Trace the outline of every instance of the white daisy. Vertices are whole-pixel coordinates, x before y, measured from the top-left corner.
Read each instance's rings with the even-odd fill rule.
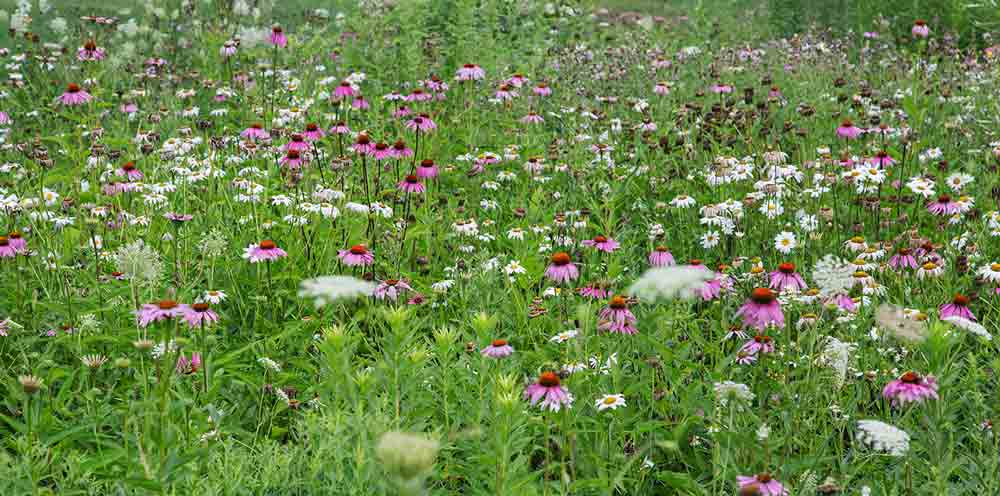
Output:
[[[580,333],[577,329],[570,330],[564,331],[550,338],[550,342],[564,343],[575,337]]]
[[[720,237],[718,231],[709,231],[701,236],[701,246],[705,249],[709,249],[714,247],[718,245],[720,241]]]
[[[994,263],[982,266],[977,272],[980,277],[985,280],[992,283],[1000,283],[1000,263]]]
[[[797,240],[794,233],[783,231],[776,236],[774,242],[775,249],[784,254],[788,254],[797,247]]]
[[[626,401],[623,394],[608,394],[610,395],[605,395],[601,398],[595,401],[595,406],[600,412],[608,409],[615,410],[620,407],[626,406]]]

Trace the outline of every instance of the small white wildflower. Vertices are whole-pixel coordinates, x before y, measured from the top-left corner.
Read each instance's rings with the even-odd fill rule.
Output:
[[[620,407],[626,407],[626,401],[623,394],[608,394],[610,395],[605,395],[601,398],[595,401],[595,406],[600,412],[608,409],[615,410]]]
[[[261,357],[256,361],[262,366],[266,369],[276,373],[280,373],[282,369],[278,363],[271,359],[267,357]]]

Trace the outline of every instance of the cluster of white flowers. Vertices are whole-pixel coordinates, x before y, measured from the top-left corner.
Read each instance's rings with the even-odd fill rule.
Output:
[[[694,296],[697,289],[715,276],[712,272],[703,268],[687,266],[672,266],[649,269],[629,288],[628,293],[645,300],[655,301],[659,299],[690,298]]]
[[[925,340],[927,335],[927,328],[926,323],[915,317],[921,312],[915,312],[909,309],[891,305],[883,304],[876,309],[875,320],[878,327],[892,334],[896,337],[905,341],[916,342],[921,342]]]
[[[266,369],[276,373],[280,373],[282,369],[280,365],[276,362],[268,357],[261,357],[256,361],[262,366]]]
[[[299,296],[306,298],[313,298],[317,307],[343,299],[349,299],[372,294],[376,286],[374,283],[347,276],[323,276],[302,281]]]
[[[163,265],[160,257],[156,250],[145,244],[141,238],[133,242],[119,248],[112,254],[112,258],[118,271],[122,273],[124,277],[140,285],[153,285],[159,280],[163,272]]]
[[[738,383],[731,381],[725,381],[714,384],[714,390],[718,404],[722,407],[727,406],[730,400],[736,400],[742,402],[749,402],[756,398],[754,394],[746,384]]]
[[[178,350],[178,346],[174,340],[170,340],[168,343],[162,342],[158,343],[154,345],[150,352],[152,359],[158,359],[168,354],[174,353]]]
[[[812,276],[822,295],[827,296],[833,296],[846,293],[854,284],[853,276],[854,272],[853,268],[842,260],[830,254],[828,254],[814,264]]]
[[[851,353],[857,348],[857,344],[841,341],[828,335],[826,344],[820,357],[820,363],[833,369],[836,374],[836,381],[838,387],[842,386],[846,378],[850,361]]]
[[[942,321],[947,322],[960,329],[964,330],[981,337],[987,341],[992,340],[992,336],[988,330],[982,325],[976,322],[957,316],[942,318]]]
[[[905,455],[909,448],[910,437],[908,433],[889,424],[875,420],[862,420],[858,422],[858,428],[857,439],[874,450],[884,452],[892,456],[899,457]]]

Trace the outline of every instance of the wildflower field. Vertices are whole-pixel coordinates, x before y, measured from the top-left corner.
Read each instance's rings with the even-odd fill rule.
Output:
[[[1000,495],[996,340],[1000,315],[1000,46],[951,33],[932,19],[900,11],[838,29],[816,28],[781,38],[763,28],[756,2],[635,2],[647,11],[624,12],[629,3],[464,0],[351,1],[185,0],[95,3],[23,1],[0,3],[9,31],[0,44],[0,215],[0,495],[390,495]]]

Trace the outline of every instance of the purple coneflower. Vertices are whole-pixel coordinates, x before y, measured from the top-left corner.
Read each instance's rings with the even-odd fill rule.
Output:
[[[929,28],[924,20],[917,19],[911,29],[911,33],[914,37],[919,38],[927,38],[929,35]]]
[[[424,179],[433,178],[438,176],[439,172],[438,168],[433,160],[426,159],[421,161],[418,165],[416,169],[416,173],[417,177]]]
[[[807,285],[801,276],[796,271],[796,266],[792,263],[786,263],[779,264],[778,270],[770,273],[770,288],[774,289],[779,292],[789,289],[793,291],[801,291],[807,289]]]
[[[179,356],[175,367],[178,374],[193,374],[200,370],[202,363],[201,355],[197,352],[193,352],[190,359],[184,356],[183,354]]]
[[[359,133],[354,144],[352,146],[353,151],[358,154],[369,155],[374,151],[375,145],[367,134],[363,133]]]
[[[529,401],[532,406],[539,404],[542,409],[548,409],[554,412],[558,412],[563,406],[570,407],[573,401],[573,395],[562,387],[559,376],[555,372],[548,371],[542,373],[536,383],[530,385],[525,389],[524,398]]]
[[[715,273],[716,277],[704,283],[701,287],[697,289],[697,294],[700,295],[703,301],[710,301],[716,298],[721,294],[722,284],[723,281],[726,276],[720,273]],[[710,269],[702,264],[702,261],[698,259],[693,259],[688,262],[691,267],[699,268],[703,270],[710,271]]]
[[[393,153],[391,148],[388,144],[381,142],[377,142],[374,147],[369,154],[371,156],[376,160],[379,161],[385,160],[393,158]]]
[[[919,266],[916,259],[913,255],[911,249],[906,247],[902,247],[897,250],[897,252],[889,259],[888,264],[891,268],[896,269],[904,268],[917,269]]]
[[[438,76],[436,75],[432,75],[429,79],[424,82],[427,88],[433,91],[442,92],[449,90],[449,85]]]
[[[355,245],[347,249],[338,251],[338,258],[347,266],[366,266],[374,264],[374,255],[363,245]]]
[[[599,235],[589,240],[585,240],[581,242],[582,245],[592,247],[600,251],[607,253],[612,253],[620,247],[620,244],[615,240],[602,235]]]
[[[457,70],[456,75],[456,79],[460,81],[479,80],[483,79],[485,76],[485,71],[479,66],[475,64],[466,64]]]
[[[263,124],[259,123],[253,123],[240,134],[243,138],[255,140],[265,140],[270,139],[269,133],[263,128]]]
[[[274,241],[270,240],[264,240],[257,244],[250,244],[245,250],[243,258],[247,259],[252,263],[258,263],[262,261],[270,262],[287,256],[285,251],[277,247]]]
[[[710,91],[717,94],[725,94],[732,93],[733,89],[731,85],[725,84],[720,84],[716,83],[710,87]]]
[[[508,101],[512,100],[518,96],[518,94],[511,85],[506,84],[502,84],[494,94],[494,98],[501,101]]]
[[[404,98],[404,101],[411,102],[421,102],[429,100],[433,98],[433,94],[423,91],[423,88],[415,88],[411,93]]]
[[[310,149],[311,145],[306,141],[304,136],[301,134],[295,133],[297,134],[292,134],[291,139],[285,146],[285,151],[296,151],[301,153]]]
[[[658,95],[668,95],[670,92],[670,87],[669,83],[665,82],[658,82],[654,85],[653,92]]]
[[[408,148],[403,140],[399,139],[400,140],[395,141],[390,151],[392,157],[399,159],[413,156],[414,152],[411,148]],[[419,170],[418,172],[418,177],[420,177]]]
[[[396,184],[401,191],[408,193],[414,193],[419,194],[425,192],[426,188],[420,181],[419,177],[414,174],[406,176],[403,180]]]
[[[339,121],[330,128],[329,131],[332,134],[337,134],[341,135],[346,134],[350,134],[351,132],[350,128],[346,124],[344,121]]]
[[[84,104],[89,102],[92,100],[92,96],[87,92],[80,88],[80,86],[74,83],[70,83],[65,91],[59,98],[60,103],[67,106],[75,106]]]
[[[851,120],[845,119],[836,130],[837,136],[846,139],[855,139],[863,133],[863,130],[855,126]]]
[[[885,151],[878,151],[875,156],[868,159],[868,163],[880,168],[886,168],[893,165],[896,161]]]
[[[959,212],[962,206],[958,203],[953,201],[950,195],[943,194],[938,197],[937,200],[928,204],[927,209],[930,213],[940,216],[949,216]]]
[[[386,279],[377,286],[373,292],[373,296],[377,299],[382,300],[387,299],[392,301],[396,300],[398,296],[407,291],[411,291],[413,289],[406,282],[395,279]]]
[[[183,317],[188,310],[186,305],[182,305],[173,300],[162,300],[154,304],[146,304],[142,305],[141,309],[135,312],[137,316],[137,322],[140,327],[147,327],[149,324],[178,317]]]
[[[606,299],[611,294],[610,285],[607,281],[597,281],[596,282],[592,282],[578,289],[578,294],[584,298],[599,299]]]
[[[194,328],[203,327],[216,322],[219,320],[218,314],[211,310],[209,303],[194,303],[184,315],[184,319],[188,324],[190,328]]]
[[[291,169],[298,169],[306,162],[299,151],[290,149],[286,151],[286,154],[279,160],[279,164],[283,166],[287,167]]]
[[[756,492],[748,492],[745,494],[757,494],[761,496],[786,496],[788,492],[781,483],[776,480],[769,473],[765,472],[754,476],[737,476],[737,482],[742,494],[746,491],[751,491],[756,490]]]
[[[220,48],[219,53],[223,58],[227,58],[231,57],[237,53],[237,44],[232,40],[227,40]]]
[[[172,211],[164,214],[164,218],[171,221],[176,224],[181,224],[189,221],[193,219],[193,215],[189,214],[180,214]]]
[[[513,347],[507,343],[509,342],[500,338],[492,341],[490,345],[484,348],[480,352],[482,356],[493,358],[502,358],[511,355],[514,351]]]
[[[351,107],[356,110],[366,110],[370,108],[369,102],[361,95],[357,95],[351,102]]]
[[[533,93],[537,96],[546,97],[552,95],[552,90],[550,86],[543,82],[539,82],[533,89]]]
[[[740,365],[749,365],[753,363],[757,360],[756,354],[755,354],[740,350],[737,352],[735,362]]]
[[[914,253],[917,258],[924,259],[929,259],[936,262],[941,258],[937,251],[938,247],[934,245],[934,243],[928,240],[921,243]]]
[[[937,390],[937,382],[935,378],[929,375],[922,377],[914,372],[910,371],[903,374],[899,379],[889,382],[883,390],[883,396],[891,401],[894,406],[904,406],[908,403],[918,403],[928,399],[935,399],[938,397]]]
[[[766,329],[770,324],[783,329],[785,321],[780,305],[777,301],[774,291],[768,288],[755,288],[742,307],[737,311],[736,316],[741,316],[745,326]]]
[[[405,127],[411,130],[423,132],[429,132],[435,130],[437,126],[427,113],[423,113],[416,116],[405,124]]]
[[[6,236],[0,236],[0,258],[12,258],[16,256],[19,251],[11,244],[10,239]]]
[[[857,311],[857,302],[849,295],[845,293],[841,293],[832,298],[831,302],[839,308],[844,311],[853,313]]]
[[[969,310],[968,306],[970,302],[970,298],[957,292],[953,298],[952,303],[941,305],[939,309],[939,318],[944,319],[950,317],[957,317],[972,321],[976,321],[977,320],[973,313]]]
[[[354,88],[350,82],[346,81],[341,81],[337,87],[334,91],[334,97],[341,98],[352,96],[356,93]]]
[[[658,267],[672,266],[676,263],[673,256],[666,246],[658,245],[648,256],[648,261],[651,266]]]
[[[519,120],[524,124],[539,124],[544,123],[544,118],[540,115],[534,112],[530,112]]]
[[[77,59],[80,61],[99,61],[104,59],[106,55],[105,51],[101,48],[97,47],[94,40],[89,40],[77,51]]]
[[[774,353],[774,344],[772,338],[764,334],[759,333],[741,346],[740,350],[751,355],[756,355],[760,353]]]
[[[629,310],[627,301],[624,297],[616,295],[612,297],[608,305],[600,312],[599,317],[601,324],[597,327],[602,330],[606,330],[611,332],[631,335],[637,333],[637,329],[634,326],[636,319],[633,313]]]
[[[27,243],[20,232],[16,231],[11,231],[7,237],[9,245],[19,252],[25,252],[27,245]]]
[[[528,79],[523,75],[519,73],[516,73],[509,78],[508,77],[507,83],[519,88],[528,82]]]
[[[272,28],[270,38],[270,43],[274,46],[281,48],[286,48],[288,40],[281,27],[275,24]]]
[[[304,138],[311,141],[315,141],[321,139],[324,135],[322,129],[315,123],[307,123],[305,129],[301,134]]]
[[[547,278],[556,283],[563,283],[575,280],[579,277],[579,271],[575,264],[571,262],[571,258],[569,254],[564,252],[558,252],[551,256],[551,262],[544,274]]]

